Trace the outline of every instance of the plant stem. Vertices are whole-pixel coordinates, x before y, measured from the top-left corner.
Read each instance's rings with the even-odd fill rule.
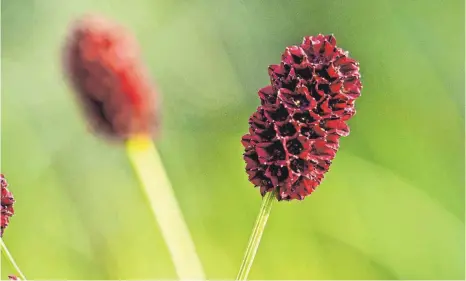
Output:
[[[253,231],[249,240],[239,272],[237,276],[236,280],[247,280],[252,265],[259,246],[262,235],[265,229],[268,218],[271,211],[272,204],[275,198],[275,192],[268,192],[264,197],[261,204],[259,213],[254,226]]]
[[[4,239],[0,239],[1,246],[0,248],[2,252],[5,257],[16,271],[21,280],[27,280],[23,273],[21,271],[19,267],[16,263],[13,257],[9,251],[6,245],[3,240]]]
[[[151,208],[160,228],[162,236],[166,243],[174,265],[178,277],[182,280],[205,280],[205,275],[193,242],[172,188],[160,158],[152,141],[148,136],[140,136],[128,140],[126,144],[127,153],[140,182],[144,192],[150,204]]]

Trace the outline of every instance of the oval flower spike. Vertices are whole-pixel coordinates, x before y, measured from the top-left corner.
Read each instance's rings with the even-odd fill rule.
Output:
[[[64,50],[64,59],[65,69],[70,81],[83,105],[91,125],[95,132],[119,139],[124,140],[136,135],[148,135],[154,133],[158,123],[155,106],[156,90],[147,77],[147,72],[141,61],[138,45],[135,39],[128,30],[109,20],[99,16],[92,16],[88,15],[76,21],[70,30]]]
[[[5,230],[9,224],[9,220],[14,214],[14,210],[13,205],[15,202],[15,200],[12,194],[8,189],[8,184],[3,174],[0,174],[1,188],[1,224],[0,237],[3,237],[3,234]]]
[[[334,35],[305,37],[301,45],[286,48],[280,64],[269,66],[270,85],[259,90],[261,104],[249,119],[250,130],[241,140],[245,149],[244,158],[249,179],[254,185],[259,187],[262,195],[274,191],[278,200],[302,199],[311,194],[322,181],[339,147],[339,138],[349,134],[349,128],[346,123],[355,113],[354,102],[360,95],[362,86],[360,81],[359,64],[344,51],[336,46],[336,41]]]

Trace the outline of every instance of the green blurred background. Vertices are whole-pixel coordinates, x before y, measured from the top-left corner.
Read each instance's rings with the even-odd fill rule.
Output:
[[[357,104],[357,114],[350,122],[352,134],[341,142],[341,149],[319,190],[302,202],[282,202],[275,204],[251,273],[250,279],[464,279],[465,248],[464,135],[464,1],[404,1],[399,1],[197,0],[73,0],[2,0],[2,42],[1,167],[17,200],[16,213],[4,238],[24,273],[31,279],[175,279],[176,275],[165,245],[122,147],[108,144],[89,134],[61,73],[60,52],[69,21],[87,12],[99,12],[123,23],[136,33],[150,70],[157,82],[163,102],[163,128],[157,144],[209,279],[234,279],[260,205],[259,192],[248,182],[244,167],[240,138],[248,129],[247,119],[259,103],[256,91],[268,83],[267,66],[278,62],[285,46],[301,43],[302,36],[334,32],[339,45],[360,61],[364,90]],[[2,278],[14,271],[2,260]]]

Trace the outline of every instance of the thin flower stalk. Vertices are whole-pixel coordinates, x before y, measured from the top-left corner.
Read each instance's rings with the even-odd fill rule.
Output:
[[[148,138],[144,136],[139,136],[131,139],[126,142],[126,147],[129,158],[137,174],[144,193],[146,194],[154,215],[159,225],[161,232],[173,261],[178,277],[182,280],[205,280],[205,275],[187,226],[167,175],[158,153],[152,141]]]
[[[15,270],[21,281],[22,280],[27,280],[25,276],[22,272],[21,270],[12,256],[3,240],[4,239],[0,239],[0,249],[3,255],[8,261],[10,264]]]
[[[275,197],[275,193],[271,192],[263,197],[258,216],[254,225],[252,233],[248,243],[240,269],[238,274],[236,280],[247,280],[250,271],[255,257],[259,247],[261,239],[267,223]]]

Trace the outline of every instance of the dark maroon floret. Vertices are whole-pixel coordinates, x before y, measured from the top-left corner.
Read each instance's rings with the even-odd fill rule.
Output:
[[[301,45],[288,47],[283,54],[281,64],[269,66],[270,85],[260,89],[258,93],[261,104],[249,119],[250,128],[249,133],[242,137],[242,143],[245,148],[244,158],[249,179],[254,185],[260,187],[261,194],[276,191],[277,200],[303,199],[314,191],[321,182],[329,168],[339,147],[339,138],[349,134],[349,128],[346,123],[355,113],[354,102],[360,95],[362,87],[360,80],[359,63],[348,57],[348,53],[337,47],[335,37],[331,35],[306,36]]]

